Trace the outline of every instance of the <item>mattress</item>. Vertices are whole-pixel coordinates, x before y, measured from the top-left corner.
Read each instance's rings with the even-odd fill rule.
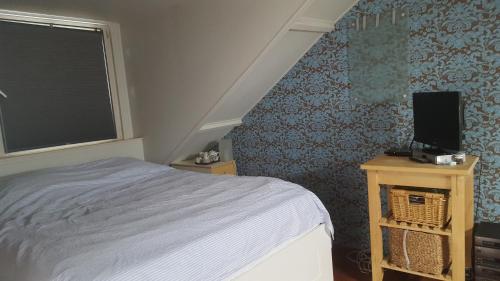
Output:
[[[322,223],[334,234],[328,212],[315,195],[300,186],[274,178],[218,176],[189,172],[127,158],[114,158],[79,165],[49,169],[0,178],[0,281],[93,280],[223,280],[232,278],[243,268],[280,246]]]

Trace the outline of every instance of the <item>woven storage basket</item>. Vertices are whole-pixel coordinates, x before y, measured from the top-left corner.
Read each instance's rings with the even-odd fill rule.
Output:
[[[449,221],[451,212],[449,210],[450,204],[448,204],[448,195],[446,192],[437,190],[434,192],[427,192],[419,191],[415,188],[405,188],[397,187],[390,190],[390,198],[392,205],[393,218],[397,221],[401,221],[437,227],[442,227]]]
[[[390,259],[391,263],[406,269],[431,274],[440,274],[450,265],[449,252],[449,246],[448,237],[434,234],[391,228],[389,229]]]

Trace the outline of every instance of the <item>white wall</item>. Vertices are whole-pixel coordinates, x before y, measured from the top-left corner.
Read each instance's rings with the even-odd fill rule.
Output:
[[[132,53],[134,85],[140,114],[141,132],[144,136],[146,159],[157,162],[163,162],[175,148],[246,69],[287,20],[305,0],[212,0],[210,1],[185,1],[167,10],[164,17],[150,20],[150,29],[145,31],[147,39],[139,46],[131,47],[131,51],[141,53]]]

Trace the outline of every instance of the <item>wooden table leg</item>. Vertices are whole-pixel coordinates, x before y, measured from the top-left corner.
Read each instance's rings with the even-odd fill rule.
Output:
[[[472,257],[473,239],[474,217],[474,179],[472,175],[466,177],[465,188],[466,192],[465,193],[465,203],[466,201],[465,216],[466,219],[465,224],[465,255],[466,253],[465,262],[465,266],[469,268],[472,267]]]
[[[381,266],[381,263],[383,259],[383,247],[382,230],[379,224],[382,216],[381,205],[381,199],[380,186],[378,182],[378,177],[376,171],[368,171],[368,186],[370,229],[371,256],[372,276],[372,281],[382,281],[383,277],[383,270]]]
[[[465,178],[462,176],[453,176],[451,179],[452,223],[451,247],[452,259],[452,281],[465,281],[465,258],[466,254],[465,245],[465,230],[466,220],[465,197],[466,189]]]

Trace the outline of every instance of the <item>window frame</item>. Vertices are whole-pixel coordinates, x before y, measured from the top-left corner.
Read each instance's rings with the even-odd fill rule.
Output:
[[[112,110],[117,135],[116,139],[103,140],[64,145],[7,153],[5,151],[2,132],[0,127],[0,159],[4,158],[30,154],[64,149],[110,142],[133,138],[132,124],[131,120],[126,79],[124,65],[122,48],[121,43],[120,28],[118,24],[107,22],[56,16],[29,13],[13,11],[0,10],[0,21],[7,21],[18,22],[22,24],[36,24],[52,26],[56,28],[85,29],[85,30],[98,29],[103,31],[104,50],[108,79]]]

